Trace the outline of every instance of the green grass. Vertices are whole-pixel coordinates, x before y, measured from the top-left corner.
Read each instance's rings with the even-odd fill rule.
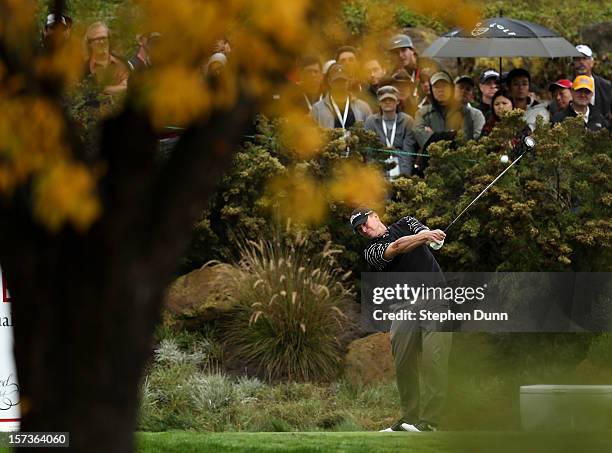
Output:
[[[345,432],[331,433],[210,433],[167,432],[163,433],[139,433],[137,439],[139,453],[237,452],[241,451],[258,452],[298,452],[302,453],[319,452],[387,452],[406,451],[422,453],[468,452],[472,453],[493,451],[503,453],[569,453],[582,452],[597,453],[609,452],[612,447],[612,433],[591,433],[585,434],[551,433],[495,432],[460,432],[410,433]]]

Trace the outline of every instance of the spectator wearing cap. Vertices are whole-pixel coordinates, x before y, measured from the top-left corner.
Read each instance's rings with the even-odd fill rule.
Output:
[[[412,130],[414,121],[412,117],[403,112],[398,111],[399,103],[399,91],[393,86],[388,85],[380,87],[377,91],[377,98],[379,102],[379,112],[371,115],[367,118],[364,125],[365,129],[373,131],[377,134],[382,146],[386,148],[393,149],[413,154],[416,150],[416,140]],[[410,176],[412,168],[412,156],[406,155],[401,155],[394,158],[389,158],[397,163],[396,167],[392,168],[388,174],[389,177],[401,175]]]
[[[447,391],[448,371],[448,360],[452,345],[452,326],[437,321],[413,322],[399,321],[399,316],[391,323],[390,334],[391,348],[394,358],[399,399],[402,413],[400,419],[390,427],[381,431],[390,432],[394,431],[405,432],[434,431],[443,415]],[[352,212],[349,221],[353,230],[370,241],[362,252],[372,272],[386,272],[419,273],[422,279],[423,273],[430,273],[429,284],[443,281],[441,269],[427,243],[443,241],[445,233],[440,230],[431,230],[413,217],[405,217],[390,225],[385,225],[373,209],[359,208]],[[449,309],[448,302],[432,297],[427,303],[428,310],[445,312]],[[419,312],[424,297],[411,301],[408,305],[413,313]]]
[[[559,79],[549,85],[549,92],[551,93],[552,101],[549,105],[549,110],[552,116],[556,112],[564,110],[569,107],[569,105],[572,99],[571,89],[572,85],[571,81],[567,79]]]
[[[609,123],[603,115],[590,104],[592,98],[595,90],[593,77],[584,75],[579,75],[574,80],[571,91],[572,97],[572,103],[565,109],[556,113],[552,119],[552,123],[555,124],[563,121],[569,117],[576,117],[581,116],[584,118],[585,128],[594,131],[610,127]]]
[[[462,130],[466,140],[474,139],[478,138],[472,114],[467,108],[454,100],[454,84],[449,74],[443,71],[433,74],[430,81],[432,96],[432,101],[431,105],[427,105],[418,110],[415,119],[414,131],[418,144],[422,149],[434,133]]]
[[[483,127],[481,136],[488,136],[506,113],[512,111],[514,107],[511,94],[507,89],[502,88],[495,93],[492,99],[491,106],[491,114]]]
[[[365,87],[362,94],[363,99],[368,103],[373,110],[378,108],[377,90],[381,86],[381,82],[385,75],[385,71],[380,62],[377,58],[370,58],[364,63],[363,70],[363,78],[365,82],[364,87]]]
[[[418,66],[417,53],[413,45],[412,39],[407,34],[399,34],[392,37],[388,46],[388,50],[392,57],[393,62],[393,66],[396,70],[403,69],[409,73],[413,81],[415,81],[417,76],[416,71]]]
[[[384,80],[384,85],[391,85],[398,89],[400,93],[400,109],[413,117],[417,110],[418,100],[418,91],[414,81],[407,71],[403,69],[401,69],[394,72],[389,79]]]
[[[597,111],[609,121],[612,121],[612,115],[611,111],[612,105],[612,83],[608,80],[593,73],[593,68],[595,64],[594,58],[594,54],[590,47],[584,44],[576,45],[576,50],[583,55],[573,59],[572,65],[576,76],[582,75],[591,76],[594,80],[594,91],[590,103]]]
[[[341,128],[346,131],[358,121],[365,121],[368,116],[372,113],[370,107],[365,101],[358,99],[350,93],[349,85],[350,83],[350,76],[344,66],[336,63],[329,68],[326,77],[329,88],[329,92],[319,101],[312,106],[311,115],[321,128]]]
[[[532,131],[535,129],[537,118],[541,117],[547,124],[550,120],[550,113],[545,106],[529,96],[531,79],[530,74],[525,68],[515,68],[508,73],[507,80],[507,85],[511,94],[513,99],[514,107],[525,111],[524,116],[525,121]]]
[[[496,71],[492,69],[487,69],[480,74],[479,81],[480,100],[478,108],[484,115],[485,119],[489,118],[492,112],[492,101],[494,94],[500,89],[500,74]]]
[[[395,85],[402,93],[402,107],[404,111],[412,116],[416,113],[417,107],[421,98],[418,85],[419,80],[418,63],[418,55],[415,49],[411,38],[405,34],[399,34],[392,37],[388,46],[388,51],[391,57],[394,73],[393,78],[403,85],[402,87]]]
[[[85,44],[87,52],[86,73],[87,76],[92,76],[102,88],[102,92],[106,94],[113,95],[122,93],[126,91],[129,75],[129,70],[127,64],[116,55],[111,52],[110,40],[111,36],[110,29],[102,22],[95,22],[88,27],[85,36]]]
[[[70,39],[72,27],[72,19],[65,15],[52,13],[47,15],[42,33],[42,45],[44,49],[48,49],[54,46],[60,45]]]
[[[454,80],[454,93],[455,101],[464,108],[471,117],[471,119],[473,126],[473,136],[469,138],[477,139],[479,138],[486,120],[482,112],[478,109],[472,106],[471,103],[474,99],[475,85],[474,81],[469,75],[465,75],[459,76]]]
[[[138,72],[151,67],[152,63],[151,57],[153,49],[161,37],[161,34],[157,32],[150,32],[138,35],[137,38],[138,47],[136,52],[127,62],[129,69],[133,72]]]
[[[307,114],[312,110],[312,106],[323,98],[323,87],[322,89],[323,75],[321,61],[317,56],[311,55],[302,58],[299,63],[298,80],[296,85],[298,93],[297,102],[301,109]]]

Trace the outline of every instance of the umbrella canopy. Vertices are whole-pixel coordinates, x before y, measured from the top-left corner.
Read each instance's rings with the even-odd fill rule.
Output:
[[[549,58],[566,57],[578,57],[583,56],[568,41],[555,32],[544,27],[530,22],[501,17],[482,20],[472,29],[455,28],[432,43],[423,53],[423,57],[449,58],[464,57],[543,57]]]

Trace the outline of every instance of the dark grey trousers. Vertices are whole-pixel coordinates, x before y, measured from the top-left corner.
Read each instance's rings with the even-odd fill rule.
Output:
[[[403,419],[410,422],[425,421],[438,425],[446,397],[448,366],[448,362],[452,341],[452,334],[449,321],[443,325],[436,321],[393,321],[390,332],[391,342],[395,365],[397,385],[399,392]],[[428,306],[429,311],[445,311],[449,308],[447,304]],[[417,312],[424,306],[418,303],[411,308]]]

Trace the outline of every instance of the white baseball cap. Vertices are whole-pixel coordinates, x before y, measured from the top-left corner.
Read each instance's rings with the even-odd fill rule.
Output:
[[[581,53],[585,56],[589,58],[592,58],[593,56],[593,52],[592,50],[589,46],[582,44],[576,46],[576,50]]]

